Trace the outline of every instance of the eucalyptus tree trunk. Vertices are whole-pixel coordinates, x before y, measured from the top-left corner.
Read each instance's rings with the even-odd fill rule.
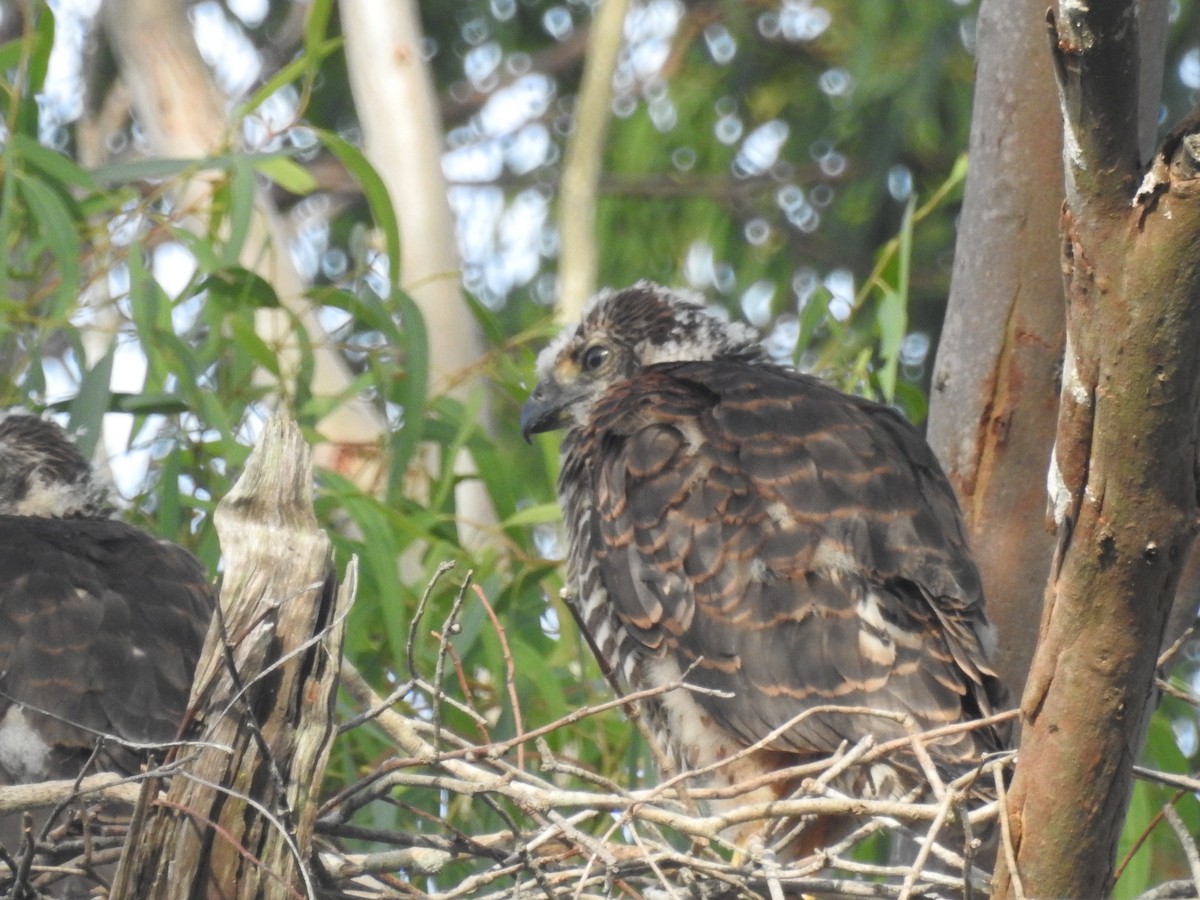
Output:
[[[380,4],[366,0],[341,0],[339,5],[346,42],[346,56],[355,104],[365,141],[365,153],[384,181],[397,217],[401,239],[401,285],[413,299],[424,317],[429,337],[430,391],[466,401],[471,384],[479,386],[478,369],[484,355],[483,343],[463,293],[455,228],[441,166],[444,139],[431,72],[422,54],[422,34],[416,0]],[[461,451],[454,463],[457,474],[467,476],[456,484],[455,497],[460,537],[467,547],[482,547],[496,518],[489,499],[479,479],[468,477],[476,470],[468,452]],[[437,470],[435,448],[426,445],[421,464],[427,472]],[[422,492],[427,484],[420,476],[409,479],[409,491]],[[488,416],[486,397],[481,414],[486,427]]]
[[[625,19],[629,8],[629,0],[603,0],[596,12],[590,33],[581,86],[576,101],[573,130],[565,149],[558,215],[561,244],[559,262],[559,315],[565,321],[577,320],[584,305],[598,287],[599,257],[596,228],[599,185],[603,166],[605,143],[611,119],[612,81],[623,39]]]
[[[977,23],[978,66],[970,143],[970,160],[948,309],[933,377],[928,437],[958,492],[984,585],[989,614],[1001,638],[994,663],[1014,698],[1020,694],[1033,652],[1053,541],[1047,525],[1045,478],[1053,439],[1064,334],[1063,292],[1058,233],[1062,199],[1061,128],[1045,34],[1045,2],[984,0]]]
[[[1139,88],[1139,73],[1145,66],[1139,18],[1156,5],[1121,2],[1085,4],[1064,0],[1049,15],[1048,39],[1063,117],[1066,199],[1061,224],[1067,331],[1058,419],[1049,482],[1056,539],[1037,647],[1021,703],[1023,734],[1007,807],[1008,839],[992,885],[995,897],[1099,897],[1109,893],[1118,840],[1131,789],[1132,770],[1144,738],[1158,653],[1181,572],[1196,531],[1198,422],[1200,415],[1200,258],[1194,247],[1200,228],[1200,144],[1195,116],[1169,137],[1143,180],[1137,123],[1148,99]]]

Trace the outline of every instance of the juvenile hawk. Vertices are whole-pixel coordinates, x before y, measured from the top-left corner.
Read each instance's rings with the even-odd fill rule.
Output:
[[[191,681],[213,608],[214,596],[200,563],[186,550],[112,518],[107,491],[59,425],[28,414],[11,412],[0,419],[0,785],[79,776],[102,734],[133,742],[161,742],[173,739],[186,707]],[[137,773],[143,753],[109,739],[94,763],[95,770]]]
[[[930,449],[907,422],[887,407],[839,392],[812,378],[772,363],[750,328],[720,320],[698,298],[644,282],[623,291],[603,291],[537,359],[538,382],[520,416],[524,435],[565,428],[558,491],[569,537],[567,586],[573,611],[602,666],[621,692],[651,688],[681,679],[722,694],[673,690],[651,700],[648,719],[660,742],[684,770],[708,766],[760,741],[807,710],[830,706],[798,720],[782,734],[711,778],[717,784],[738,783],[785,766],[823,757],[869,733],[882,741],[906,735],[902,722],[849,709],[854,706],[908,715],[921,731],[986,716],[1001,707],[1003,691],[987,660],[990,637],[977,570],[969,555],[955,498]],[[1004,734],[990,726],[933,741],[928,752],[946,774],[959,774],[1004,743]],[[916,774],[902,766],[872,766],[850,787],[861,795],[896,796]],[[776,785],[738,803],[775,796],[795,786]]]

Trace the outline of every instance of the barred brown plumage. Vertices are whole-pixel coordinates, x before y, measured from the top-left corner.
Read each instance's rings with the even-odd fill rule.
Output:
[[[182,548],[114,519],[107,490],[63,430],[52,421],[15,411],[0,418],[0,785],[79,776],[102,735],[112,736],[92,764],[95,769],[135,774],[146,754],[121,742],[166,742],[175,736],[186,707],[193,673],[213,609],[214,591],[197,559]]]
[[[569,539],[567,585],[570,605],[602,665],[620,692],[659,687],[682,677],[710,692],[671,691],[649,701],[649,719],[660,743],[684,770],[713,764],[759,742],[806,710],[835,706],[802,718],[771,742],[712,776],[718,784],[736,783],[787,765],[822,757],[870,733],[882,742],[908,733],[898,717],[868,715],[851,706],[907,716],[921,730],[981,718],[1001,709],[1005,692],[988,664],[989,632],[978,573],[970,556],[956,500],[931,450],[911,425],[888,407],[843,393],[772,362],[752,330],[707,312],[700,298],[643,282],[622,291],[605,291],[538,357],[538,382],[520,417],[525,435],[565,427],[558,491]],[[946,775],[964,772],[1007,742],[1002,727],[986,726],[930,741],[929,754]],[[850,790],[892,797],[916,778],[916,764],[899,753],[890,765],[860,772]]]

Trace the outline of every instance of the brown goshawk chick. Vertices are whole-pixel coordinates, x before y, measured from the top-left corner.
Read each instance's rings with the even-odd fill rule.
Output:
[[[683,679],[707,691],[670,690],[646,702],[655,738],[682,770],[706,768],[755,747],[704,780],[714,787],[742,783],[788,766],[821,759],[869,734],[882,743],[918,731],[980,719],[1001,709],[1004,690],[987,662],[991,633],[955,497],[932,452],[914,428],[888,407],[845,394],[772,361],[751,329],[710,313],[699,298],[644,282],[622,291],[605,291],[538,357],[536,387],[520,415],[524,434],[564,428],[558,493],[569,539],[566,582],[569,604],[605,672],[621,693],[657,688]],[[1003,728],[988,725],[929,740],[928,754],[944,775],[964,774],[1007,741]],[[858,796],[897,797],[923,780],[914,756],[900,752],[838,784]],[[789,850],[805,852],[846,825],[826,823]],[[739,804],[786,795],[797,785],[777,783],[734,801]]]
[[[199,562],[186,550],[113,518],[107,489],[98,481],[88,463],[57,424],[26,413],[11,412],[0,418],[0,785],[78,777],[102,735],[108,735],[93,768],[128,774],[137,772],[145,753],[122,742],[164,742],[174,738],[186,708],[191,682],[214,606],[214,593]]]

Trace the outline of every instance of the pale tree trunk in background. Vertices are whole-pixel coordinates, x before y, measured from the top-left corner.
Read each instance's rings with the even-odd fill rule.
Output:
[[[224,99],[214,85],[196,47],[181,0],[105,0],[103,22],[133,109],[157,157],[193,159],[228,150],[236,141],[225,113]],[[270,283],[289,315],[280,310],[259,310],[256,320],[260,337],[278,353],[283,378],[277,389],[286,397],[293,395],[292,383],[302,364],[291,315],[301,322],[313,347],[313,375],[311,389],[315,397],[342,397],[354,380],[327,337],[305,295],[307,285],[292,261],[286,242],[286,229],[265,192],[259,191],[251,224],[241,255],[241,263]],[[368,487],[376,478],[378,449],[386,426],[372,406],[352,396],[341,401],[317,426],[327,443],[316,450],[320,463],[342,469],[339,463],[352,463],[342,474]],[[198,227],[203,228],[212,186],[201,176],[190,181],[180,198],[181,205],[196,212]]]
[[[121,324],[121,318],[110,285],[107,268],[93,256],[88,261],[92,267],[78,301],[79,312],[86,311],[86,320],[79,323],[80,338],[89,372],[114,348]],[[120,81],[115,81],[104,95],[101,106],[80,119],[76,132],[78,162],[87,169],[94,169],[110,161],[108,137],[119,132],[128,124],[129,112],[128,92]],[[101,414],[100,429],[92,454],[93,465],[111,484],[114,479],[110,461],[128,447],[133,424],[127,417],[112,417]],[[131,379],[115,367],[109,385],[112,391],[143,389],[145,379]],[[105,227],[107,222],[100,220],[94,222],[96,227]]]
[[[1062,200],[1061,125],[1045,31],[1045,0],[984,0],[977,20],[978,62],[970,144],[970,162],[957,245],[949,305],[933,377],[927,436],[958,492],[983,580],[990,615],[1001,641],[994,662],[1016,702],[1032,657],[1053,544],[1046,522],[1046,475],[1054,434],[1064,322],[1059,223]]]
[[[575,321],[587,299],[596,291],[599,266],[596,227],[597,198],[606,138],[611,117],[612,81],[623,37],[623,27],[630,0],[604,0],[599,5],[591,30],[581,85],[576,100],[573,131],[566,144],[558,205],[558,215],[560,238],[558,311],[564,321]]]
[[[465,393],[464,376],[483,357],[482,343],[460,288],[460,263],[445,179],[442,172],[443,134],[430,71],[422,56],[422,33],[415,1],[377,3],[364,0],[340,0],[340,8],[351,85],[367,157],[383,179],[398,217],[401,236],[400,270],[404,289],[422,310],[429,331],[431,391],[461,396]]]
[[[380,3],[369,0],[341,0],[340,7],[350,79],[367,157],[383,179],[399,222],[403,287],[421,309],[429,331],[430,391],[464,399],[483,354],[482,342],[460,287],[460,266],[455,231],[442,170],[443,134],[430,72],[421,52],[422,33],[415,0]],[[460,481],[455,491],[460,537],[466,546],[479,546],[495,517],[482,482],[470,478]],[[464,450],[455,463],[460,475],[473,471],[473,463]],[[426,451],[424,465],[433,465],[431,454]]]

